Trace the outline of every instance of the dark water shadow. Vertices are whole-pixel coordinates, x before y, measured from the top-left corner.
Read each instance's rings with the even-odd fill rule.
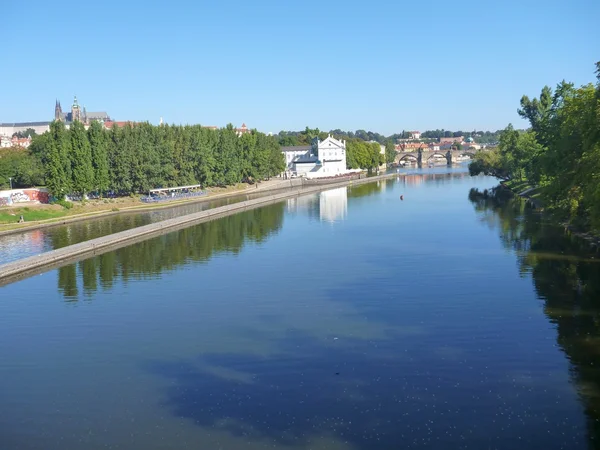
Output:
[[[531,276],[536,293],[542,302],[545,315],[555,328],[557,345],[563,351],[571,366],[570,374],[572,383],[577,391],[587,419],[589,448],[600,449],[600,254],[597,248],[591,247],[588,242],[573,235],[546,215],[542,215],[522,198],[509,196],[502,188],[483,193],[474,189],[469,193],[469,198],[484,224],[496,230],[504,247],[515,252],[520,274]]]
[[[532,401],[523,388],[506,404],[515,386],[502,385],[489,394],[489,381],[481,380],[460,385],[455,375],[468,371],[460,360],[447,361],[444,367],[435,367],[440,358],[425,351],[418,345],[407,353],[401,350],[401,340],[384,340],[372,341],[342,338],[328,342],[319,341],[300,332],[290,332],[286,338],[278,341],[278,352],[267,357],[244,354],[202,355],[193,360],[151,361],[144,365],[144,369],[164,379],[167,386],[162,393],[163,406],[176,417],[187,419],[204,428],[212,428],[251,440],[271,440],[275,448],[296,445],[310,445],[311,440],[319,436],[333,436],[357,449],[435,448],[534,448],[564,448],[570,440],[541,426],[544,419],[553,416],[534,411],[528,406]],[[528,420],[517,424],[511,417],[528,409]],[[498,406],[497,395],[504,395],[504,406]]]

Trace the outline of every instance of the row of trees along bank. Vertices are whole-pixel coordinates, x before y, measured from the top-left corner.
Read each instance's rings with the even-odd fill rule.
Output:
[[[472,175],[483,173],[496,176],[512,182],[523,181],[523,186],[537,187],[537,193],[546,207],[577,226],[600,230],[600,61],[596,64],[597,84],[592,83],[576,88],[573,83],[560,82],[554,91],[546,85],[542,90],[539,98],[522,97],[518,114],[530,122],[530,129],[521,133],[510,125],[501,133],[498,147],[495,151],[478,153],[469,168]]]
[[[112,191],[121,195],[146,192],[151,188],[200,184],[204,186],[219,186],[230,185],[244,181],[267,179],[282,172],[285,168],[285,162],[276,138],[254,131],[238,136],[232,125],[216,130],[195,126],[154,126],[147,123],[129,124],[122,128],[114,126],[108,131],[99,123],[93,122],[86,131],[82,123],[74,121],[68,130],[62,122],[56,121],[51,124],[49,132],[35,138],[30,147],[31,158],[39,158],[44,169],[45,183],[52,195],[60,199],[71,192],[82,195],[91,192],[104,193]]]
[[[87,131],[80,122],[73,122],[68,130],[62,122],[53,122],[48,133],[35,137],[28,150],[20,149],[0,149],[0,185],[11,176],[14,187],[22,187],[46,185],[53,196],[60,199],[69,194],[104,193],[112,192],[122,195],[147,192],[151,188],[200,184],[204,187],[229,185],[244,181],[262,180],[285,171],[285,161],[276,138],[255,131],[238,136],[232,126],[217,130],[194,126],[154,126],[147,123],[129,124],[122,128],[104,129],[101,124],[93,122]],[[377,169],[383,162],[392,163],[396,155],[393,142],[387,141],[383,155],[379,144],[354,138],[347,141],[347,167],[351,169]],[[321,137],[320,131],[307,129],[309,137]]]

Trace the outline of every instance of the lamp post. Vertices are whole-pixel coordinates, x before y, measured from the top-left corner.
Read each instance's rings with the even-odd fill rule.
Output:
[[[12,189],[12,177],[9,177],[10,187],[11,191]]]

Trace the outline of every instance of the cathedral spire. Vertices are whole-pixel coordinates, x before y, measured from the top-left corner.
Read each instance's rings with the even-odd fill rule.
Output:
[[[55,113],[54,120],[58,120],[62,121],[63,119],[62,109],[61,107],[60,100],[59,102],[57,98],[56,100],[55,105]]]

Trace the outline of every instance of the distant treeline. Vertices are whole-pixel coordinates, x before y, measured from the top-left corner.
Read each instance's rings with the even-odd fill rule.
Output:
[[[344,131],[339,129],[331,130],[328,132],[306,127],[304,131],[281,131],[278,135],[279,142],[281,146],[309,145],[313,138],[317,137],[322,140],[330,134],[339,139],[370,141],[374,141],[383,144],[390,142],[395,143],[400,139],[409,139],[413,135],[408,131],[402,131],[401,133],[393,134],[387,137],[375,132],[362,130],[350,131]],[[472,137],[477,143],[488,143],[497,142],[500,130],[494,132],[488,131],[480,131],[474,130],[469,132],[465,131],[452,131],[441,129],[428,130],[421,133],[421,139],[439,139],[443,137],[457,137],[461,136],[465,138]]]
[[[81,195],[93,192],[101,194],[111,192],[123,195],[146,192],[153,188],[200,184],[204,186],[224,186],[246,181],[262,180],[281,173],[285,167],[285,161],[276,138],[254,131],[239,136],[231,125],[217,131],[199,126],[154,126],[147,123],[129,124],[122,128],[114,126],[108,131],[98,122],[93,122],[87,131],[82,123],[74,121],[68,130],[62,122],[56,121],[51,124],[50,131],[34,138],[29,150],[19,157],[19,165],[42,168],[44,180],[28,178],[16,179],[17,183],[28,184],[34,181],[41,185],[43,180],[53,196],[60,198],[72,193]],[[21,167],[21,172],[28,172]]]
[[[525,132],[516,130],[510,125],[500,134],[498,150],[478,154],[469,167],[472,174],[484,173],[515,181],[523,181],[524,187],[528,184],[538,188],[537,194],[547,208],[556,212],[562,217],[578,225],[600,230],[600,61],[597,65],[597,85],[589,84],[576,88],[573,83],[560,82],[554,91],[546,85],[542,90],[539,98],[522,97],[518,114],[529,121],[531,128]]]

